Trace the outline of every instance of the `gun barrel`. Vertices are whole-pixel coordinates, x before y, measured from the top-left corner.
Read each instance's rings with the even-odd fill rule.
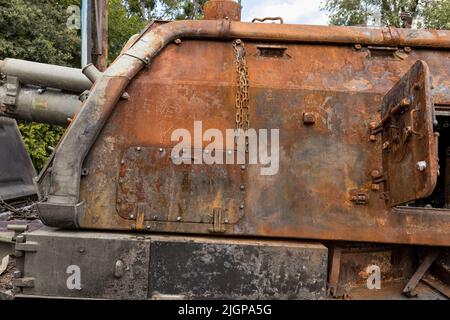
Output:
[[[58,90],[50,89],[43,91],[38,90],[36,87],[21,87],[14,106],[5,106],[4,114],[17,119],[64,126],[69,125],[69,118],[73,118],[76,113],[81,109],[82,103],[79,99],[78,94],[74,94]],[[0,107],[6,95],[6,86],[0,86]]]
[[[18,78],[21,83],[26,84],[59,89],[79,93],[88,90],[92,87],[92,82],[82,73],[81,69],[45,64],[16,59],[9,59],[9,58],[2,61],[0,59],[0,72],[8,76],[14,76]]]

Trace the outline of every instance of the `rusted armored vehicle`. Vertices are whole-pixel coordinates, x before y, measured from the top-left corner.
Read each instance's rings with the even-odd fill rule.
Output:
[[[94,86],[84,79],[77,89],[61,88],[62,80],[54,84],[56,98],[65,100],[54,104],[24,104],[24,110],[45,110],[50,106],[65,108],[59,120],[70,118],[70,125],[47,165],[35,180],[39,196],[38,211],[45,228],[18,236],[16,246],[17,270],[14,282],[16,296],[147,299],[169,297],[192,298],[256,298],[325,299],[333,296],[356,298],[393,297],[397,294],[434,298],[448,298],[449,269],[447,252],[450,241],[450,31],[381,28],[290,25],[279,23],[240,23],[240,5],[233,1],[208,1],[203,21],[152,22],[140,35],[132,38],[112,65],[103,74],[90,65],[83,71]],[[89,90],[81,103],[77,97],[83,90]],[[53,87],[47,82],[33,85]]]

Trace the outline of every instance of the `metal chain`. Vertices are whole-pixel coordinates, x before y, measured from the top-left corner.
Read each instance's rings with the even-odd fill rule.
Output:
[[[249,109],[249,89],[248,70],[246,58],[246,50],[245,45],[243,41],[238,39],[233,42],[233,48],[235,56],[237,79],[236,106],[236,128],[246,131],[250,128]]]

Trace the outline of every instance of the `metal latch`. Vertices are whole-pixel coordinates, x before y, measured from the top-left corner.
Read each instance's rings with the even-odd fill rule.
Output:
[[[368,204],[369,199],[369,195],[367,191],[365,190],[360,190],[356,189],[350,191],[350,200],[356,204],[357,205],[364,205]]]

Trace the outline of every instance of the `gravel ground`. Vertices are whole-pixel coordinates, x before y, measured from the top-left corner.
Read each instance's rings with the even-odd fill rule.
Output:
[[[12,289],[12,284],[13,274],[15,267],[15,262],[14,258],[10,256],[10,259],[7,270],[0,277],[0,300],[2,299],[2,295],[1,293],[4,293]]]

